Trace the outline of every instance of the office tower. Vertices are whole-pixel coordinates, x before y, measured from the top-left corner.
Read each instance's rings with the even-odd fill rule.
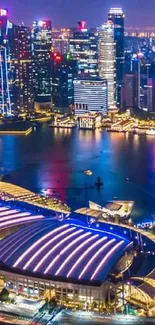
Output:
[[[101,26],[99,33],[99,74],[100,78],[106,79],[108,83],[108,108],[115,108],[116,102],[116,84],[115,80],[116,76],[115,68],[116,60],[115,53],[114,32],[114,25],[110,22],[106,22],[105,24]]]
[[[98,79],[95,80],[91,79],[80,80],[76,79],[78,80],[74,80],[74,104],[75,114],[78,115],[90,113],[99,113],[106,114],[108,106],[107,103],[107,82],[106,80]]]
[[[73,82],[74,80],[77,76],[77,63],[76,61],[71,59],[69,54],[63,56],[58,53],[54,52],[56,53],[52,53],[51,57],[52,65],[52,103],[55,108],[59,108],[59,110],[64,110],[74,104],[74,93]]]
[[[14,74],[15,78],[14,87],[14,93],[15,111],[17,114],[22,113],[27,113],[33,110],[34,95],[33,74],[34,65],[32,60],[31,43],[31,29],[25,26],[21,26],[13,25],[13,31],[12,54],[12,65],[14,68]]]
[[[58,52],[62,55],[67,54],[69,51],[69,39],[71,35],[71,31],[72,30],[63,28],[64,29],[58,29],[54,28],[53,30],[52,28],[52,51],[54,52]]]
[[[14,106],[13,101],[12,95],[13,81],[13,73],[11,63],[11,52],[9,39],[13,38],[12,37],[12,24],[9,22],[8,17],[8,13],[6,9],[0,9],[0,113],[7,116],[12,114]]]
[[[114,24],[114,40],[116,44],[116,103],[119,108],[121,104],[121,89],[123,80],[124,68],[124,20],[125,16],[123,12],[122,8],[111,8],[109,12],[108,19],[110,21]]]
[[[51,102],[51,96],[52,92],[51,87],[51,60],[50,55],[52,43],[51,28],[51,21],[47,21],[45,20],[43,21],[36,21],[33,23],[32,36],[32,49],[33,57],[35,68],[34,80],[35,86],[35,101],[42,102]]]
[[[96,34],[86,28],[86,22],[82,21],[77,24],[79,24],[78,28],[73,31],[73,35],[70,40],[69,49],[71,55],[73,59],[77,60],[78,64],[78,74],[79,78],[87,77],[96,78],[98,75],[98,38]]]
[[[122,108],[137,108],[138,106],[138,78],[137,73],[127,73],[129,74],[124,74],[123,82],[122,93]]]

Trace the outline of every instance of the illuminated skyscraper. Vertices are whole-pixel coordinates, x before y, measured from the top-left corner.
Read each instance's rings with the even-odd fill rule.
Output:
[[[69,40],[71,36],[71,30],[66,28],[61,29],[53,28],[52,31],[52,51],[54,52],[58,52],[62,55],[67,54],[69,51]]]
[[[77,63],[76,61],[71,59],[69,54],[67,54],[63,56],[58,53],[54,52],[56,53],[52,53],[51,57],[52,65],[52,103],[55,107],[60,109],[63,110],[70,107],[74,104],[74,93],[73,82],[74,80],[77,76]]]
[[[85,21],[81,21],[77,24],[79,24],[78,28],[73,31],[73,35],[70,39],[69,51],[73,59],[77,60],[78,64],[78,74],[79,78],[86,77],[91,77],[96,78],[98,75],[98,37],[91,31],[86,28],[86,23]]]
[[[123,12],[122,8],[111,8],[109,12],[108,19],[110,21],[114,24],[114,40],[116,44],[116,103],[119,108],[121,105],[121,90],[123,81],[124,67],[124,20],[125,16]]]
[[[6,115],[11,115],[13,107],[12,96],[13,74],[11,63],[11,55],[9,37],[11,37],[11,33],[12,25],[9,21],[8,18],[8,13],[6,9],[0,9],[0,110],[1,114]]]
[[[110,22],[108,22],[101,26],[99,34],[99,74],[100,78],[105,79],[107,80],[108,84],[108,107],[111,108],[115,108],[116,102],[116,84],[115,80],[116,74],[115,69],[116,59],[115,52],[114,31],[114,25]]]
[[[99,113],[103,114],[103,115],[107,113],[107,80],[99,79],[100,78],[96,79],[80,79],[74,80],[74,102],[75,114],[79,116],[80,115],[84,115],[90,113]]]
[[[50,102],[51,100],[52,89],[51,88],[52,81],[51,80],[51,60],[50,55],[52,43],[51,21],[47,21],[45,20],[43,21],[36,21],[33,23],[32,36],[32,47],[33,57],[35,65],[35,74],[34,78],[35,86],[35,100],[41,102]]]
[[[14,91],[15,113],[23,113],[31,111],[33,108],[34,95],[33,74],[34,64],[32,60],[31,41],[31,29],[27,27],[23,26],[19,26],[13,25],[13,29],[12,48],[12,65],[14,68],[15,81],[14,84]]]

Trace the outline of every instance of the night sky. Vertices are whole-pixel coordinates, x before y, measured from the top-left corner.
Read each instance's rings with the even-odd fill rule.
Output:
[[[126,14],[126,26],[136,26],[140,27],[151,26],[155,26],[155,0],[0,0],[0,6],[4,8],[8,8],[9,12],[9,16],[12,21],[17,22],[23,20],[25,24],[31,26],[33,20],[38,19],[51,19],[54,27],[58,27],[65,26],[72,27],[76,26],[76,22],[79,20],[87,20],[90,27],[100,26],[105,20],[107,16],[108,10],[111,6],[115,7],[118,6],[122,6]]]

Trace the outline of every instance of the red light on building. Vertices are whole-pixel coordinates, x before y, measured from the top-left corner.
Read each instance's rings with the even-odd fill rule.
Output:
[[[54,61],[58,62],[62,61],[62,57],[59,52],[53,52],[55,53],[51,53],[51,57]]]
[[[57,55],[55,58],[56,61],[61,61],[62,57],[61,59],[61,55]]]
[[[78,22],[79,28],[81,31],[86,29],[86,21],[80,21]]]

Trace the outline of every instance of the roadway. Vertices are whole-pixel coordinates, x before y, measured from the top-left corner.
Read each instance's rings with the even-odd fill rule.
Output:
[[[155,318],[149,318],[137,317],[128,315],[109,315],[97,314],[90,312],[74,311],[76,312],[72,311],[64,310],[66,311],[63,311],[54,318],[54,320],[50,321],[50,317],[45,312],[45,314],[42,319],[38,319],[38,322],[33,322],[37,325],[41,324],[54,325],[89,325],[144,325],[154,325],[155,323]],[[12,324],[17,325],[27,325],[31,324],[32,320],[30,320],[16,316],[4,315],[0,312],[0,325],[8,325]]]
[[[130,325],[151,325],[155,324],[155,318],[153,319],[149,319],[147,318],[123,315],[114,315],[110,316],[102,315],[96,315],[95,313],[78,311],[74,312],[64,311],[65,312],[61,312],[61,314],[57,315],[53,322],[49,323],[48,325],[56,324],[59,325],[59,324],[64,325],[115,325],[125,325],[123,324]]]

